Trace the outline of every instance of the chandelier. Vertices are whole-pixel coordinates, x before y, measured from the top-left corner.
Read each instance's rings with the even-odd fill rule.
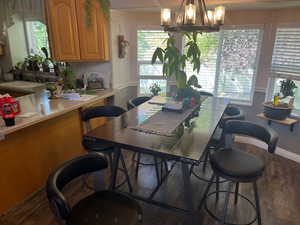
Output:
[[[214,10],[207,10],[205,0],[183,0],[178,10],[174,14],[175,21],[172,21],[172,13],[170,8],[161,8],[161,26],[163,26],[165,31],[170,32],[179,32],[183,31],[190,32],[194,31],[203,32],[216,32],[220,30],[220,26],[224,24],[225,12],[225,7],[221,6],[216,7]]]

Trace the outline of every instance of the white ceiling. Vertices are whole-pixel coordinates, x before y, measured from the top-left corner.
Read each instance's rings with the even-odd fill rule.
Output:
[[[208,7],[213,7],[213,6],[222,4],[231,9],[247,9],[262,8],[260,9],[269,8],[279,8],[296,7],[300,7],[300,0],[206,0]],[[169,7],[173,8],[179,6],[182,0],[111,0],[113,9],[154,9],[152,10],[159,9],[162,7]]]

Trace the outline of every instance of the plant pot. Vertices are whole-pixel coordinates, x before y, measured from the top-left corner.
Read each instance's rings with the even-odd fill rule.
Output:
[[[278,106],[274,106],[272,102],[266,102],[262,105],[264,105],[264,115],[268,118],[276,120],[283,120],[287,119],[290,115],[293,109],[293,107],[291,107],[287,104],[281,104]]]

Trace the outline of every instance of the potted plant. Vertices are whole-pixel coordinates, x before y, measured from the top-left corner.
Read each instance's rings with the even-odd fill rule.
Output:
[[[201,88],[195,75],[193,75],[187,80],[186,67],[187,62],[191,63],[193,67],[193,72],[199,73],[200,69],[200,56],[201,54],[200,49],[197,43],[197,32],[188,33],[187,31],[183,33],[188,39],[188,41],[183,52],[176,47],[174,35],[170,34],[166,41],[166,45],[165,49],[158,47],[155,51],[152,58],[152,64],[154,64],[159,60],[163,65],[163,75],[168,79],[174,76],[176,77],[177,91],[177,99],[182,100],[185,98],[194,98],[198,104],[200,101],[200,94],[197,88]]]
[[[282,80],[280,86],[280,93],[279,93],[275,96],[274,97],[274,101],[272,102],[266,102],[262,105],[264,105],[264,115],[269,118],[271,119],[280,120],[284,120],[288,117],[289,117],[294,107],[293,104],[293,98],[295,94],[295,90],[297,87],[294,81],[293,81],[289,79],[285,79],[287,80]],[[287,98],[287,97],[291,97],[289,103],[288,103],[281,101]]]
[[[161,90],[160,86],[156,83],[153,83],[150,87],[150,92],[151,92],[153,96],[158,96],[161,91]]]

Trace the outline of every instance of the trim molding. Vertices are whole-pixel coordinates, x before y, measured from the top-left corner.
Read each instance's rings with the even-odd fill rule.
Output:
[[[261,141],[257,140],[253,138],[241,136],[236,136],[235,139],[235,141],[240,143],[251,144],[257,147],[261,148],[265,150],[267,150],[267,145]],[[282,148],[278,147],[277,146],[275,154],[276,152],[276,154],[288,159],[289,159],[298,163],[300,163],[300,155],[291,152]]]

